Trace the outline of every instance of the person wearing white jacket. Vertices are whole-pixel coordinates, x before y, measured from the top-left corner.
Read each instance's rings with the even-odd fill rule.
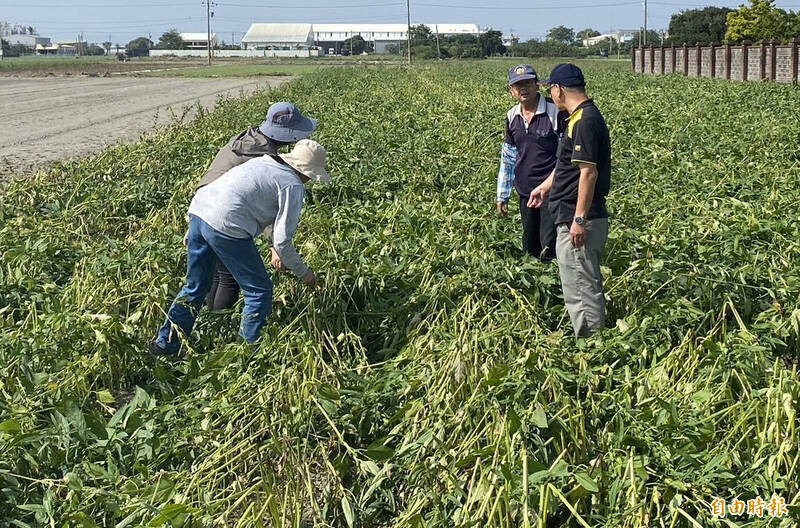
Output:
[[[187,336],[191,333],[197,315],[211,286],[217,257],[228,268],[241,287],[245,301],[239,335],[249,343],[257,343],[265,319],[271,313],[273,285],[254,240],[261,232],[270,238],[278,259],[273,262],[277,267],[289,269],[308,286],[316,287],[317,277],[297,253],[292,241],[298,226],[305,193],[304,185],[310,181],[328,183],[331,178],[325,168],[327,154],[324,148],[314,141],[305,139],[298,142],[289,154],[255,158],[226,172],[223,176],[197,190],[189,208],[188,254],[186,283],[169,309],[167,318],[151,348],[152,354],[160,356],[177,356],[181,346],[181,333]]]

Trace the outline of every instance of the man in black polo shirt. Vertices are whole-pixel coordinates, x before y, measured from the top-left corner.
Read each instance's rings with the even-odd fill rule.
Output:
[[[529,205],[540,208],[546,199],[557,228],[556,250],[565,302],[577,337],[586,337],[605,326],[605,303],[600,263],[608,235],[608,217],[606,209],[606,197],[610,188],[611,152],[609,132],[603,117],[591,99],[586,96],[584,75],[576,65],[562,64],[554,68],[548,81],[552,98],[560,110],[566,110],[570,115],[558,149],[558,159],[554,175],[531,192]]]
[[[555,258],[556,228],[547,208],[535,209],[527,206],[531,191],[547,179],[551,174],[556,164],[556,152],[560,134],[563,130],[566,114],[559,112],[553,101],[540,96],[537,74],[530,65],[520,65],[510,69],[508,73],[509,91],[518,102],[507,114],[505,136],[501,152],[501,160],[497,186],[497,212],[502,217],[507,216],[512,185],[519,197],[519,209],[521,214],[523,230],[522,251],[547,263]]]

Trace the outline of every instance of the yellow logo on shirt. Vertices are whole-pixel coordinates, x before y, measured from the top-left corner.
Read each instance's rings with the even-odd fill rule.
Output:
[[[576,152],[580,152],[581,151],[581,147],[580,145],[576,145],[574,148],[574,149]]]

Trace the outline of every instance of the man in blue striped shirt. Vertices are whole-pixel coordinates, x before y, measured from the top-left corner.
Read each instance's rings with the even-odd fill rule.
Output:
[[[563,131],[566,116],[558,110],[552,101],[540,95],[538,87],[538,77],[532,66],[523,64],[510,69],[508,73],[509,91],[518,102],[507,114],[505,137],[501,152],[500,168],[497,180],[497,212],[502,217],[507,216],[512,186],[518,195],[523,231],[522,249],[524,253],[539,258],[544,262],[551,262],[555,257],[556,228],[547,208],[528,208],[529,194],[551,175],[556,165],[556,153],[560,136]]]

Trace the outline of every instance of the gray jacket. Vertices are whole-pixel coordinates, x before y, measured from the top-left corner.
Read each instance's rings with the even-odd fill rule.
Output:
[[[196,187],[200,188],[215,181],[229,170],[254,158],[266,155],[276,155],[278,147],[275,142],[260,132],[258,128],[254,127],[244,131],[231,139],[228,144],[218,152],[211,165]]]
[[[196,192],[189,208],[189,214],[199,217],[217,231],[232,238],[253,239],[263,232],[284,264],[300,278],[305,278],[309,270],[297,253],[293,243],[293,238],[297,230],[304,199],[304,186],[294,169],[269,157],[260,157],[249,161],[228,171],[221,177]]]

